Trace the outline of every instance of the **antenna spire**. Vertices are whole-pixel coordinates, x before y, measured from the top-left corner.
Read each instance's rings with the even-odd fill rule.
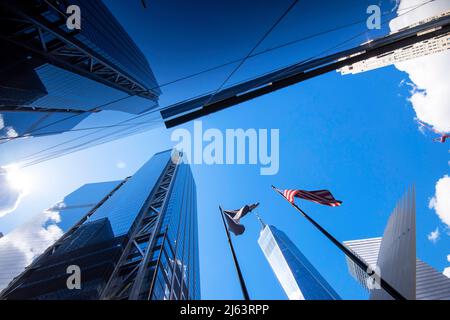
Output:
[[[254,213],[256,217],[260,223],[261,225],[261,229],[264,229],[266,225],[262,219],[259,215],[255,209]]]

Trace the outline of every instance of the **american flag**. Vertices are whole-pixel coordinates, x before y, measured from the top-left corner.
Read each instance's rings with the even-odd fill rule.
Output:
[[[307,200],[312,201],[324,205],[336,207],[334,206],[340,206],[342,203],[342,201],[336,200],[333,196],[330,191],[326,190],[316,190],[314,191],[296,190],[287,189],[283,191],[283,195],[289,202],[294,203],[294,198],[296,197]]]
[[[450,138],[450,135],[444,134],[443,134],[439,137],[434,139],[434,141],[440,142],[441,143],[445,143],[448,138]]]

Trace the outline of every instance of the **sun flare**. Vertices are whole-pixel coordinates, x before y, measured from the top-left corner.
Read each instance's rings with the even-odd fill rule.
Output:
[[[27,192],[29,189],[31,185],[31,179],[25,174],[24,173],[17,164],[12,164],[3,167],[6,171],[6,177],[11,188],[22,191],[23,192]]]

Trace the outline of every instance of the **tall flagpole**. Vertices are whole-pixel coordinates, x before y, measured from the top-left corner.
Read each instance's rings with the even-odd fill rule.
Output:
[[[237,271],[244,300],[250,300],[243,276],[240,269],[231,239],[228,228],[227,228],[225,220],[223,211],[220,205],[219,207],[223,223],[227,237],[230,248],[235,266]]]
[[[375,273],[374,272],[370,273],[367,271],[372,269],[368,265],[350,250],[336,239],[322,227],[310,217],[300,208],[296,204],[289,201],[286,198],[277,188],[272,185],[272,188],[281,196],[286,200],[310,222],[323,234],[334,244],[349,258],[368,275],[371,276]],[[402,295],[387,282],[379,276],[380,284],[381,287],[396,300],[408,300]]]

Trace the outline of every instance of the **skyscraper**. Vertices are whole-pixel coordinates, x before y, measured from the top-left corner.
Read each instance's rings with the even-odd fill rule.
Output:
[[[270,225],[263,225],[258,242],[265,256],[276,276],[286,294],[290,300],[339,300],[340,297],[287,236],[285,233]]]
[[[415,274],[416,290],[415,292],[416,300],[450,300],[450,279],[425,262],[417,258],[415,264]],[[360,239],[356,240],[346,241],[343,243],[347,246],[375,270],[382,238],[376,238]],[[364,272],[351,261],[347,258],[347,264],[350,274],[367,290],[371,290],[367,284],[367,274]],[[381,275],[383,278],[383,272],[380,268]]]
[[[125,181],[119,181],[105,182],[85,184],[65,197],[60,201],[54,205],[8,233],[0,241],[0,291],[4,289],[13,279],[25,270],[25,268],[33,262],[35,258],[41,254],[73,226],[81,220],[99,203],[106,199],[117,190],[117,189]]]
[[[413,188],[399,202],[389,218],[383,237],[347,241],[343,243],[375,270],[378,270],[381,277],[387,281],[406,298],[412,300],[436,300],[441,299],[450,300],[450,279],[416,257],[415,193]],[[393,298],[382,289],[371,289],[367,284],[367,274],[347,258],[347,264],[350,274],[366,289],[370,290],[370,300],[387,300]]]
[[[177,152],[166,151],[157,154],[131,177],[116,187],[114,191],[96,205],[78,222],[3,291],[0,298],[5,299],[152,299],[200,299],[196,194],[196,188],[189,166],[180,161],[182,155]],[[66,282],[68,277],[67,268],[74,265],[81,269],[81,289],[68,289]]]
[[[46,1],[28,0],[8,0],[0,2],[0,17],[4,17],[2,24],[0,42],[5,49],[0,54],[1,61],[0,76],[0,118],[3,124],[0,128],[0,136],[7,137],[38,134],[43,135],[71,129],[93,112],[105,110],[114,110],[137,114],[157,108],[160,91],[155,77],[145,56],[107,7],[101,0]],[[67,16],[66,11],[70,4],[80,7],[81,29],[69,30],[66,25]]]

